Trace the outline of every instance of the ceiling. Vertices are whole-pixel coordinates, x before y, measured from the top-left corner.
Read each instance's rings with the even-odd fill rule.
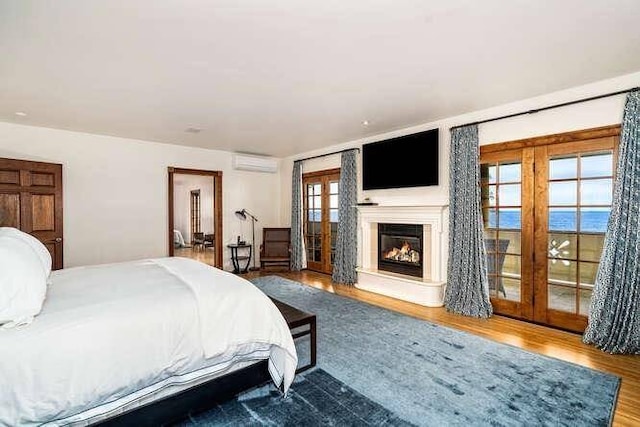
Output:
[[[0,121],[19,123],[193,146],[282,157],[625,74],[640,70],[640,0],[585,1],[581,0],[330,0],[309,2],[297,0],[1,0],[0,7]]]

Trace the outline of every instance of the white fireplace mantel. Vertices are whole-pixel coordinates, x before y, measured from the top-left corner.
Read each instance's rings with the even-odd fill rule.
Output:
[[[416,206],[387,206],[367,205],[357,207],[359,215],[360,239],[361,245],[359,249],[360,259],[357,287],[363,289],[414,302],[427,306],[441,306],[444,293],[445,270],[444,257],[444,244],[448,232],[445,228],[448,205]],[[423,245],[425,257],[423,261],[423,277],[419,278],[396,274],[377,270],[378,257],[377,240],[377,223],[421,224],[424,228],[423,239]]]

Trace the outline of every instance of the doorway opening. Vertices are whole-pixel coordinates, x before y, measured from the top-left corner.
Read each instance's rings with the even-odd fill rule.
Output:
[[[169,218],[168,230],[169,242],[168,248],[169,256],[180,256],[194,259],[222,269],[222,172],[168,167],[168,188],[169,200],[168,204]]]

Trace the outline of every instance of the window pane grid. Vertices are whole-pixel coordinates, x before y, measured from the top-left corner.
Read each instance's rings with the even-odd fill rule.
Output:
[[[589,314],[590,300],[598,270],[613,197],[614,159],[618,137],[614,134],[612,139],[578,144],[578,140],[554,144],[538,139],[533,145],[496,146],[481,152],[481,175],[479,184],[484,228],[483,237],[486,245],[490,296],[503,302],[514,298],[523,305],[496,305],[497,312],[518,317],[542,319],[545,313],[555,312],[541,322],[573,330],[581,328],[585,319],[579,319]],[[539,292],[544,293],[545,298],[530,298]],[[538,222],[545,215],[547,226]],[[521,166],[506,166],[519,163],[514,158],[521,159]],[[501,245],[501,240],[511,240],[506,246]],[[544,284],[537,281],[544,276]]]
[[[490,294],[493,298],[497,298],[520,301],[521,257],[521,196],[521,163],[517,161],[506,161],[481,165],[481,182],[482,208],[485,227],[485,243],[487,251],[487,258]]]
[[[315,271],[330,273],[335,255],[335,246],[337,226],[339,219],[339,175],[338,170],[332,170],[314,172],[308,175],[303,175],[305,210],[304,237],[306,242],[307,256],[310,262],[309,268]]]
[[[561,204],[549,202],[549,239],[548,256],[549,272],[548,276],[549,288],[548,307],[578,314],[588,314],[588,304],[599,262],[595,260],[603,247],[597,236],[604,236],[611,206],[613,179],[613,168],[611,151],[597,154],[586,154],[580,153],[574,156],[561,158],[564,164],[575,168],[575,174],[561,169],[550,171],[549,184],[551,200],[552,188],[558,191],[556,198],[561,200],[574,199],[575,203]],[[558,164],[558,157],[549,161]],[[560,176],[556,180],[552,172]],[[553,231],[563,231],[559,235]]]
[[[583,207],[596,208],[609,208],[612,206],[609,204],[601,204],[585,205],[581,204],[567,205],[555,205],[549,204],[548,206],[551,208],[579,208]],[[501,206],[501,207],[505,207],[506,206]]]
[[[578,179],[581,181],[589,181],[605,179],[613,179],[613,175],[608,175],[606,176],[594,176],[575,178],[568,178],[554,179],[550,178],[548,182],[566,182],[577,181]]]
[[[305,187],[307,191],[305,199],[307,203],[305,210],[306,211],[305,232],[304,236],[308,261],[319,261],[320,247],[321,249],[320,234],[321,230],[319,221],[321,220],[321,185],[316,182],[308,183]]]

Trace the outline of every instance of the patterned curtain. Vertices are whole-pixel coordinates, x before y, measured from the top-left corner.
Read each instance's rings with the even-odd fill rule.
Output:
[[[449,245],[448,270],[444,304],[448,311],[469,316],[486,318],[492,316],[492,308],[489,297],[489,288],[487,270],[486,251],[483,236],[483,226],[481,204],[478,126],[473,125],[453,129],[451,137],[449,184],[450,188]]]
[[[333,267],[332,279],[334,282],[352,285],[356,283],[357,279],[356,267],[357,263],[357,212],[355,207],[357,203],[357,178],[356,157],[357,149],[342,152],[341,159],[341,166],[339,186],[339,218],[337,230],[336,252]]]
[[[302,187],[302,161],[295,161],[293,166],[292,181],[292,194],[291,217],[291,269],[294,271],[299,271],[306,268],[306,253],[304,244],[303,229],[303,210]]]
[[[613,202],[605,238],[603,250],[591,302],[588,326],[582,340],[610,353],[640,354],[640,165],[640,91],[636,90],[627,95],[622,124]]]

